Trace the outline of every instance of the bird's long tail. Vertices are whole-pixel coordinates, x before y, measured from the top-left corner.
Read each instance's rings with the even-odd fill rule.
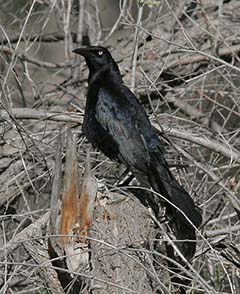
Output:
[[[164,158],[158,154],[153,154],[152,157],[150,169],[148,176],[151,187],[162,196],[160,201],[166,208],[166,215],[170,218],[172,227],[175,233],[177,240],[189,240],[184,242],[178,242],[178,246],[184,256],[188,259],[192,258],[195,252],[196,244],[195,242],[196,238],[195,230],[194,226],[199,227],[202,222],[202,217],[200,211],[198,210],[189,194],[180,185],[169,169],[168,165]]]

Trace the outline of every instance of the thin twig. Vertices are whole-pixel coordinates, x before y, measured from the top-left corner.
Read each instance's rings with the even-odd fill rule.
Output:
[[[135,27],[134,45],[132,60],[132,64],[131,79],[131,89],[134,93],[135,86],[136,70],[137,60],[138,50],[139,36],[140,32],[139,27],[141,26],[141,22],[143,13],[143,5],[139,5],[138,9],[137,24],[136,29]]]

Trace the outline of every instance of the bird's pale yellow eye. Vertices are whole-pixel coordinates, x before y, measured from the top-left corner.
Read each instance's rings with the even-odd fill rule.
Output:
[[[99,50],[98,53],[99,56],[102,56],[103,55],[103,51],[101,50]]]

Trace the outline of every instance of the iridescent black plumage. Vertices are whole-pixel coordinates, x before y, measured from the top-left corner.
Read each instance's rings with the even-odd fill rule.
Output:
[[[84,56],[89,69],[88,90],[83,128],[83,133],[94,146],[99,148],[105,155],[124,164],[133,174],[143,187],[150,188],[163,196],[165,200],[162,197],[150,192],[148,199],[144,199],[143,203],[148,203],[156,212],[156,207],[160,203],[165,205],[167,215],[170,219],[178,239],[188,239],[195,240],[195,230],[190,222],[186,219],[185,214],[195,226],[199,227],[202,220],[201,215],[190,196],[179,184],[172,174],[164,157],[164,150],[163,145],[154,130],[143,108],[133,93],[123,84],[118,67],[107,49],[99,46],[75,49],[74,52]],[[195,251],[195,244],[192,242],[192,252],[188,252],[188,246],[180,245],[182,251],[187,258],[191,258]]]

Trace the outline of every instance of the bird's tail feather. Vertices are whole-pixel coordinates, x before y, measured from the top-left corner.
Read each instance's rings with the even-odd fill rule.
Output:
[[[159,158],[158,154],[153,154],[152,163],[150,167],[149,177],[149,181],[153,189],[157,192],[163,196],[160,200],[166,208],[166,215],[170,218],[172,227],[178,240],[191,240],[188,242],[178,242],[178,246],[181,251],[186,258],[189,259],[194,255],[196,245],[194,241],[196,240],[195,227],[199,227],[201,225],[202,219],[201,213],[195,205],[192,199],[188,193],[180,185],[173,175],[169,169],[168,165],[164,158]]]

